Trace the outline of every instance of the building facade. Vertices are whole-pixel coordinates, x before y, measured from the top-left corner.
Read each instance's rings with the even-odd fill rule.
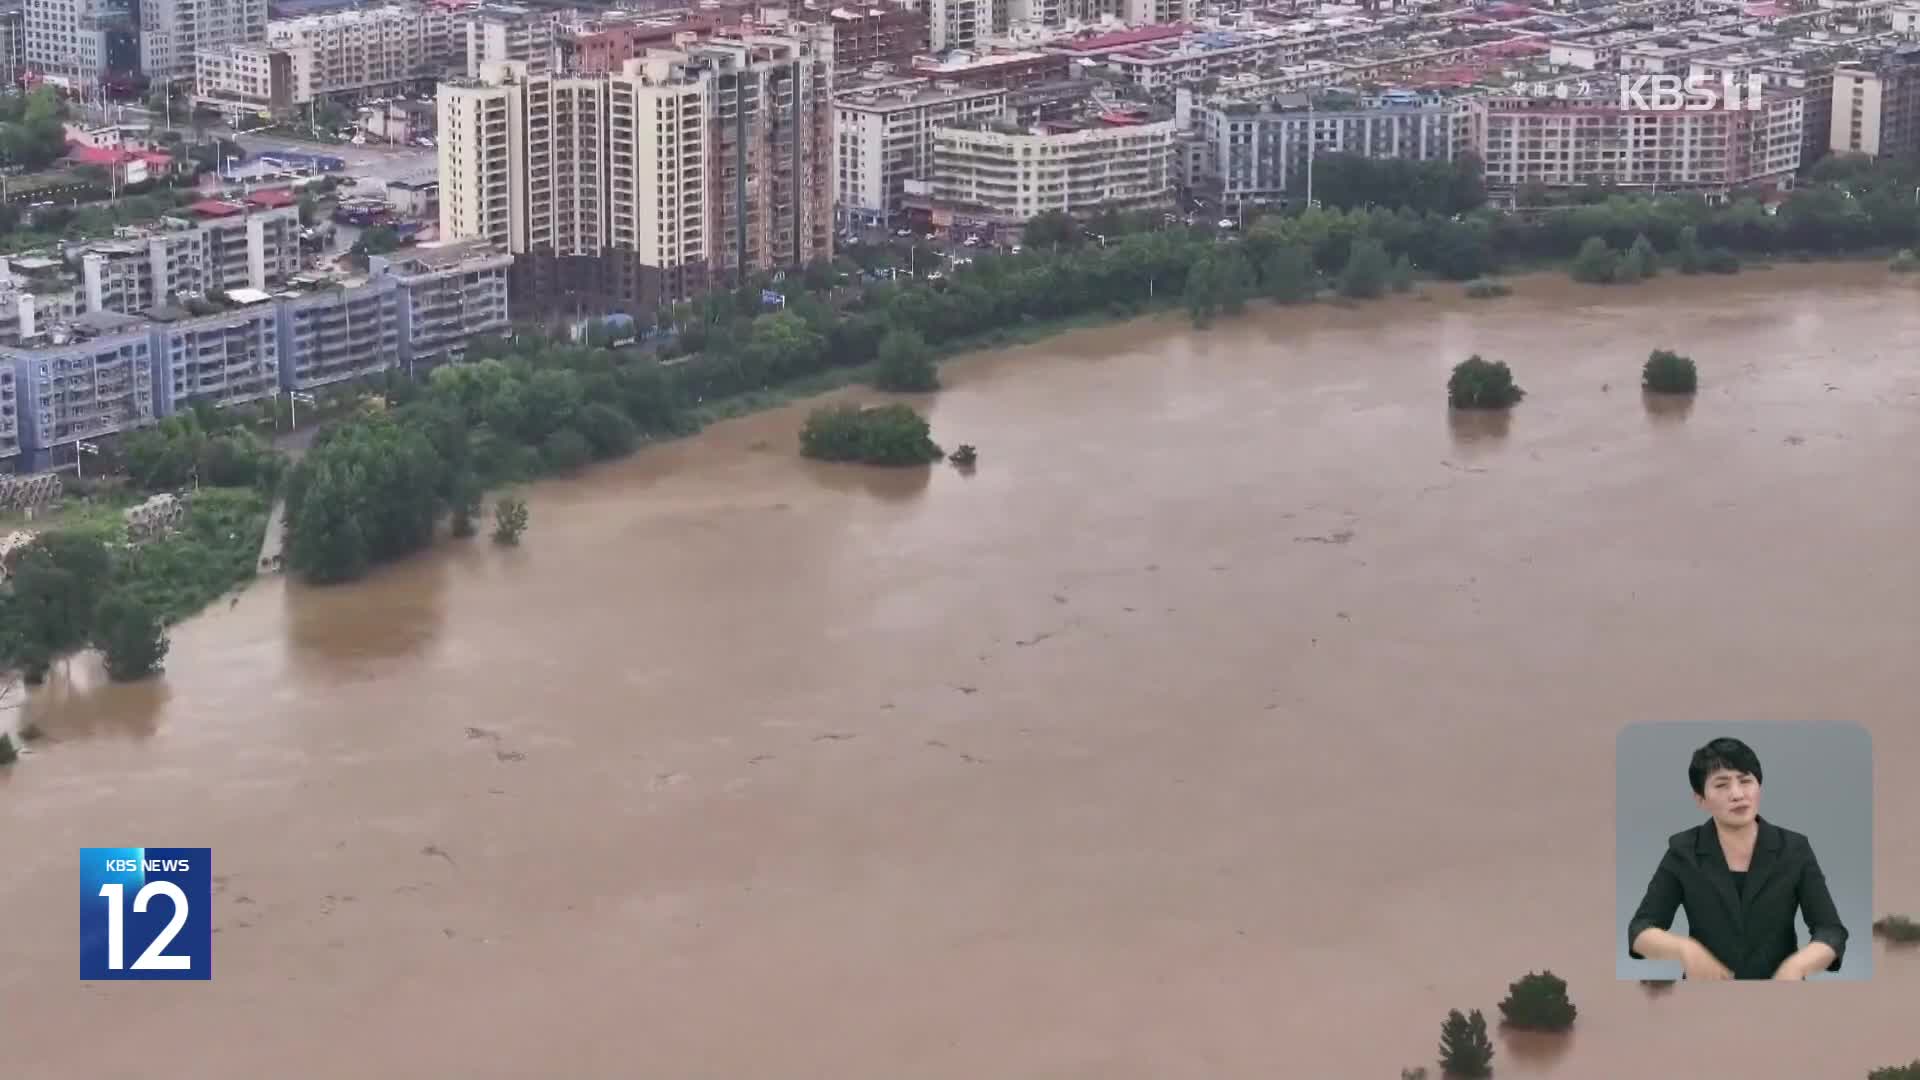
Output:
[[[1696,190],[1715,195],[1748,186],[1789,187],[1800,162],[1805,100],[1802,95],[1767,93],[1761,109],[1716,109],[1697,112],[1623,109],[1616,97],[1605,95],[1562,99],[1492,95],[1473,101],[1476,149],[1485,165],[1485,181],[1491,192],[1511,192],[1531,183],[1551,188],[1602,184],[1650,190]]]
[[[280,389],[280,358],[277,307],[270,301],[257,301],[222,313],[195,317],[174,308],[156,313],[150,327],[152,374],[156,416],[170,415],[198,400],[221,408],[273,397]]]
[[[536,74],[520,63],[488,63],[479,78],[443,83],[438,94],[441,238],[487,240],[515,254],[517,292],[537,308],[562,293],[595,305],[652,306],[697,293],[716,274],[731,281],[750,271],[801,264],[831,254],[832,216],[830,68],[821,27],[817,34],[720,37],[624,62],[619,74],[589,75]]]
[[[525,64],[528,74],[540,75],[553,71],[556,42],[553,17],[542,10],[506,4],[494,4],[471,9],[463,13],[464,33],[461,37],[466,56],[465,71],[468,78],[480,78],[482,64],[512,62]]]
[[[996,88],[965,88],[950,82],[935,83],[924,79],[905,79],[838,91],[834,103],[834,190],[836,210],[843,224],[880,225],[901,209],[908,180],[929,179],[933,170],[935,132],[948,125],[971,126],[997,118],[1005,106],[1006,92]]]
[[[1108,208],[1126,210],[1161,206],[1172,200],[1175,171],[1176,124],[1172,119],[1135,123],[1112,123],[1100,120],[1023,130],[1001,125],[941,128],[936,134],[932,196],[943,203],[978,209],[994,222],[1020,223],[1046,211],[1076,213]]]
[[[77,443],[148,425],[155,419],[151,336],[144,320],[108,313],[86,314],[50,333],[43,344],[33,347],[22,345],[0,347],[0,365],[12,366],[18,391],[19,419],[18,438],[32,468],[75,459],[80,452]]]
[[[88,244],[80,256],[86,310],[138,314],[186,297],[244,288],[265,289],[284,281],[300,270],[300,226],[296,207],[250,210],[231,204],[215,204],[234,213],[197,222],[171,217],[144,234]]]
[[[832,29],[834,70],[843,76],[855,73],[877,64],[886,65],[894,71],[903,72],[910,67],[915,56],[925,53],[931,46],[929,13],[927,9],[886,2],[874,4],[833,8],[825,16]]]
[[[1311,158],[1334,154],[1427,161],[1450,161],[1472,149],[1472,117],[1466,106],[1440,97],[1403,93],[1367,96],[1289,93],[1247,98],[1220,96],[1206,99],[1195,108],[1196,127],[1204,147],[1200,177],[1227,202],[1262,201],[1305,196]]]
[[[1912,157],[1920,153],[1920,45],[1899,50],[1874,60],[1844,62],[1835,66],[1831,91],[1830,146],[1834,152],[1863,154],[1875,157]]]
[[[266,41],[267,0],[143,0],[137,5],[140,19],[140,64],[142,72],[153,81],[192,81],[197,74],[197,53],[227,45],[251,45]]]

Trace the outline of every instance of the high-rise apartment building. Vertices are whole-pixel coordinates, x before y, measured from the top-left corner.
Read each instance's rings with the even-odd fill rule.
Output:
[[[1164,205],[1171,199],[1175,177],[1176,127],[1174,119],[1152,119],[1144,115],[1135,122],[1120,121],[1118,117],[1039,125],[1024,129],[1006,123],[945,127],[936,131],[932,191],[938,201],[975,210],[979,216],[1014,225],[1044,212],[1083,213],[1099,208],[1138,209]]]
[[[1834,152],[1862,154],[1877,157],[1912,157],[1920,154],[1920,46],[1909,46],[1871,60],[1842,62],[1834,68],[1831,95],[1830,146]]]
[[[529,74],[545,74],[554,67],[555,37],[553,16],[543,10],[507,4],[490,4],[463,12],[467,77],[480,78],[482,65],[497,62],[523,62]]]
[[[142,72],[154,81],[192,80],[196,73],[196,57],[200,50],[212,50],[224,45],[249,45],[263,42],[266,38],[267,0],[139,0],[140,64]],[[78,0],[96,3],[100,0]]]
[[[25,0],[21,25],[23,37],[22,51],[26,67],[58,85],[73,87],[97,82],[107,70],[106,22],[116,9],[111,0]]]
[[[972,50],[993,35],[993,0],[924,0],[929,20],[929,39],[931,49],[937,53],[955,49]]]
[[[832,193],[828,58],[810,30],[807,35],[718,38],[624,62],[619,73],[553,76],[518,62],[488,62],[478,78],[443,83],[439,92],[440,222],[443,239],[488,239],[514,253],[522,305],[536,308],[558,293],[587,294],[597,303],[648,306],[696,293],[715,275],[730,282],[747,270],[796,265],[830,254]]]
[[[26,34],[25,9],[22,0],[0,0],[0,77],[9,87],[19,85],[19,77],[26,69]]]

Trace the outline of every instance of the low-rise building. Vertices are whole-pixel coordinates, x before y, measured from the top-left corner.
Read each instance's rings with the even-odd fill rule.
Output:
[[[278,321],[277,328],[283,387],[294,390],[310,390],[401,366],[401,344],[404,337],[395,283],[364,278],[350,281],[297,280],[277,297]]]
[[[1244,96],[1221,95],[1203,100],[1195,109],[1196,130],[1205,145],[1201,177],[1227,202],[1276,200],[1290,195],[1304,196],[1312,158],[1333,154],[1425,161],[1451,161],[1472,149],[1472,116],[1464,103],[1443,96],[1396,91],[1378,94],[1336,93],[1291,93]]]
[[[995,88],[965,88],[955,83],[912,78],[853,85],[834,94],[835,205],[842,223],[883,224],[900,209],[907,180],[927,179],[932,169],[935,132],[946,125],[966,126],[996,118],[1004,107],[1006,92]]]
[[[183,297],[244,288],[265,289],[297,272],[300,266],[299,223],[297,207],[257,208],[241,203],[205,200],[188,209],[191,216],[166,218],[153,228],[123,229],[115,240],[89,243],[79,251],[86,310],[137,314]]]
[[[503,333],[509,328],[509,274],[513,264],[512,256],[473,242],[430,246],[370,259],[370,273],[374,281],[392,283],[396,297],[396,315],[402,334],[398,344],[398,363],[411,373],[464,359],[467,342],[475,335]]]
[[[196,315],[170,304],[149,314],[156,416],[172,415],[196,401],[221,408],[271,397],[279,391],[280,338],[278,313],[269,295],[255,290],[240,290],[239,306],[212,314]]]
[[[1805,101],[1802,95],[1767,92],[1761,109],[1733,108],[1681,111],[1624,108],[1616,95],[1601,93],[1556,98],[1498,94],[1475,99],[1472,104],[1475,141],[1490,193],[1509,193],[1523,186],[1569,187],[1600,184],[1653,191],[1695,190],[1715,196],[1746,186],[1790,187],[1800,160]]]
[[[33,339],[0,348],[0,365],[11,365],[19,392],[19,439],[30,469],[74,462],[81,451],[77,443],[144,426],[155,420],[151,336],[146,320],[114,313],[86,313]]]
[[[942,128],[937,131],[931,192],[935,201],[976,209],[990,222],[1016,224],[1048,211],[1073,213],[1104,209],[1135,209],[1165,205],[1172,199],[1175,170],[1176,125],[1172,118],[1157,119],[1142,111],[1109,112],[1076,122],[1045,124],[1025,129],[1002,123]]]

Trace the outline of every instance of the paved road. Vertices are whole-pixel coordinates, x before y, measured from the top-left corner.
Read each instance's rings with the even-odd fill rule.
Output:
[[[383,194],[387,182],[394,180],[416,180],[431,179],[437,176],[437,156],[434,150],[408,146],[389,146],[370,143],[363,146],[312,143],[272,134],[244,135],[235,136],[235,140],[251,154],[278,149],[292,149],[335,156],[347,161],[346,172],[363,180],[363,186],[377,186]]]

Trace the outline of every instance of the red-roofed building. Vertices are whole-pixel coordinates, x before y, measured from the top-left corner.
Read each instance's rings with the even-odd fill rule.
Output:
[[[169,155],[148,151],[130,151],[113,147],[90,146],[77,142],[69,143],[67,156],[75,165],[99,167],[108,171],[114,184],[121,186],[137,184],[171,173],[174,161]]]
[[[246,213],[246,207],[241,204],[222,200],[206,199],[191,204],[188,209],[203,217],[214,218],[232,217]]]
[[[1189,28],[1183,24],[1142,27],[1087,36],[1046,46],[1050,51],[1063,52],[1076,57],[1092,57],[1157,42],[1171,42],[1189,33]]]
[[[282,188],[270,188],[253,191],[245,197],[245,201],[254,206],[266,208],[275,208],[296,205],[299,199],[290,190]]]

